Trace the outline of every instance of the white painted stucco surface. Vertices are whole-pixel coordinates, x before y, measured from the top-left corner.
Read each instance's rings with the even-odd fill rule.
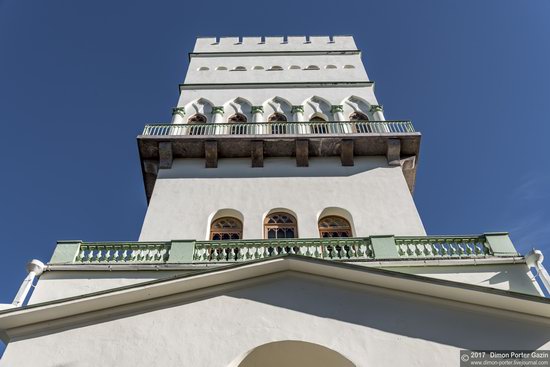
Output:
[[[247,56],[237,55],[230,57],[195,57],[191,59],[184,84],[207,83],[219,84],[228,83],[306,82],[323,82],[327,81],[338,82],[346,82],[369,81],[359,54],[297,55],[290,54],[265,56],[260,54]],[[283,69],[281,70],[273,70],[274,65]],[[247,70],[234,70],[238,67],[244,68]],[[219,70],[221,66],[227,70]],[[253,69],[260,67],[264,69]],[[320,70],[315,70],[312,66]]]
[[[542,291],[534,279],[529,269],[526,264],[497,264],[499,265],[445,266],[419,266],[397,267],[384,267],[384,269],[436,278],[499,289],[540,296],[544,296]]]
[[[193,299],[174,297],[171,305],[159,309],[154,308],[121,316],[116,309],[96,321],[44,332],[31,338],[13,341],[8,346],[0,363],[1,367],[26,366],[190,366],[197,367],[228,366],[245,353],[266,343],[283,340],[299,340],[321,345],[340,353],[358,366],[458,366],[460,349],[485,350],[505,350],[509,349],[530,350],[550,348],[550,328],[547,320],[535,319],[520,313],[510,313],[422,296],[295,273],[285,273],[234,284],[235,288],[215,290],[210,294],[202,294]]]
[[[188,272],[184,270],[174,271],[93,271],[78,270],[80,271],[48,271],[42,274],[35,287],[28,304],[33,304],[72,297],[115,288],[126,286],[158,279],[167,278],[176,275],[181,275]]]
[[[151,280],[168,278],[177,275],[185,274],[190,270],[152,271],[88,271],[81,270],[77,271],[47,271],[39,279],[28,304],[33,304],[72,297],[144,282]],[[543,294],[537,283],[533,280],[529,270],[525,264],[471,265],[449,266],[422,266],[419,261],[416,266],[401,266],[397,267],[377,266],[383,269],[470,284],[534,295],[542,296]],[[376,266],[368,263],[353,263],[357,265]],[[197,266],[197,270],[202,270],[207,267]]]
[[[281,37],[268,37],[263,41],[258,37],[244,37],[240,42],[238,38],[226,37],[219,40],[211,38],[199,38],[196,43],[185,79],[185,84],[206,83],[222,84],[227,83],[292,82],[345,81],[369,81],[368,77],[361,59],[361,55],[355,44],[353,37],[347,36],[330,39],[326,37],[311,37],[309,41],[303,37],[291,37],[286,41]],[[319,70],[312,70],[311,66],[319,67]],[[282,70],[273,70],[274,65]],[[245,70],[234,70],[238,67]]]
[[[211,218],[221,209],[232,209],[241,213],[244,219],[243,239],[263,239],[263,221],[268,212],[275,209],[287,210],[296,214],[298,223],[298,234],[300,238],[319,238],[318,217],[324,209],[331,207],[342,208],[351,214],[355,230],[353,235],[358,237],[381,234],[408,235],[425,235],[425,231],[400,167],[389,167],[385,157],[356,157],[354,167],[343,167],[338,158],[311,158],[309,167],[297,167],[294,158],[265,158],[264,168],[250,168],[250,159],[220,159],[216,169],[204,168],[204,159],[175,159],[171,169],[160,169],[139,239],[141,241],[158,241],[180,239],[209,240],[209,229]]]

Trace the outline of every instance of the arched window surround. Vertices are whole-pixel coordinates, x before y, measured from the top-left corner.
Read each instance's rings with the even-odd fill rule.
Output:
[[[288,121],[286,116],[282,113],[278,112],[275,112],[268,117],[268,122],[272,124],[270,128],[271,128],[271,134],[284,134],[287,132],[287,128],[288,127],[281,123],[283,123]]]
[[[228,216],[224,216],[213,220],[210,226],[210,240],[218,241],[219,240],[237,240],[242,239],[243,229],[243,224],[241,220],[235,217]]]
[[[294,238],[298,238],[298,225],[296,217],[294,215],[284,211],[273,211],[267,215],[264,219],[264,239],[277,239]]]
[[[357,111],[355,111],[349,115],[349,121],[366,122],[370,121],[369,120],[368,116],[364,113]],[[370,132],[368,126],[364,124],[360,123],[356,123],[358,124],[353,124],[353,126],[354,132],[361,133],[366,133]]]
[[[188,124],[196,125],[200,124],[204,124],[208,121],[207,120],[206,116],[200,113],[196,113],[188,118]],[[190,126],[188,131],[189,135],[200,135],[202,127],[198,126]]]
[[[322,238],[328,238],[351,237],[353,236],[351,224],[346,218],[340,216],[334,215],[326,215],[321,218],[318,222],[319,236]]]
[[[240,113],[236,113],[234,114],[228,118],[228,123],[242,124],[247,122],[247,118],[244,114]],[[231,126],[230,129],[230,134],[234,135],[245,134],[246,134],[246,126],[242,126],[236,125],[238,126]]]
[[[327,134],[328,132],[328,125],[326,124],[313,124],[311,127],[311,132],[314,134]],[[310,117],[309,121],[312,122],[318,122],[322,123],[325,122],[325,123],[329,120],[317,112]]]
[[[354,111],[356,112],[352,112],[349,116],[349,121],[369,121],[369,120],[368,116],[364,113],[359,111]]]

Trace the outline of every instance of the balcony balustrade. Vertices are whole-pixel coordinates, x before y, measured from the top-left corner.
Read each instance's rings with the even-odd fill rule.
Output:
[[[413,191],[421,136],[414,128],[410,121],[310,121],[308,122],[272,122],[226,123],[162,124],[146,125],[141,135],[137,138],[147,199],[150,200],[159,169],[170,169],[174,159],[198,158],[205,159],[205,168],[217,168],[219,159],[230,158],[250,158],[252,167],[264,167],[264,159],[286,157],[295,158],[297,167],[309,167],[309,158],[322,157],[339,157],[343,166],[354,166],[354,157],[373,156],[387,156],[389,164],[401,164],[409,190]]]
[[[345,134],[386,134],[415,133],[414,127],[410,121],[332,121],[328,122],[280,122],[228,123],[178,124],[154,124],[146,125],[141,135],[145,136],[202,136],[225,135],[302,135]]]
[[[424,260],[429,259],[473,259],[495,257],[512,257],[519,256],[506,233],[496,233],[476,236],[432,236],[410,237],[378,236],[354,238],[286,239],[254,240],[140,242],[99,242],[89,243],[78,241],[60,241],[49,264],[104,264],[108,265],[121,264],[192,264],[233,263],[267,258],[287,254],[293,254],[322,259],[340,261]]]

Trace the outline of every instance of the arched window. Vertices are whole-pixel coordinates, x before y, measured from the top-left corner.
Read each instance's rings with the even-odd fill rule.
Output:
[[[233,69],[231,70],[234,71],[246,71],[246,67],[242,66],[238,66]]]
[[[319,220],[318,224],[319,228],[320,237],[352,237],[352,233],[350,223],[345,219],[341,217],[337,216],[326,216]]]
[[[338,68],[334,65],[328,64],[330,65],[326,65],[325,68],[326,69],[336,69]]]
[[[353,112],[349,117],[350,121],[368,121],[368,116],[361,112]]]
[[[242,231],[243,227],[242,223],[239,219],[232,217],[222,217],[212,222],[210,230],[210,240],[233,240],[242,239]]]
[[[246,116],[240,113],[237,113],[228,118],[228,122],[236,124],[236,126],[231,126],[230,130],[230,134],[245,134],[246,132],[246,126],[241,124],[243,124],[247,122],[247,120]]]
[[[271,127],[271,134],[285,134],[287,131],[286,127],[284,123],[288,121],[285,115],[281,113],[274,113],[268,117],[268,122],[272,124]]]
[[[322,117],[317,115],[310,118],[310,122],[317,122],[311,125],[311,132],[315,134],[324,134],[328,133],[328,126],[326,122],[328,122]]]
[[[207,117],[201,114],[196,114],[188,118],[188,124],[196,125],[205,124],[207,121]],[[190,126],[189,129],[189,135],[199,135],[203,132],[204,126]]]
[[[346,65],[345,64],[344,69],[355,69],[355,66],[351,65]]]
[[[309,120],[312,122],[326,122],[326,120],[322,117],[317,115],[313,117]]]
[[[264,70],[264,67],[262,66],[255,66],[254,65],[253,70]]]
[[[270,239],[293,238],[297,238],[297,222],[294,216],[290,214],[282,212],[277,212],[268,215],[264,222],[264,232],[265,238]]]
[[[219,66],[215,69],[219,71],[228,70],[227,67],[223,66]]]
[[[301,69],[300,66],[296,65],[292,65],[288,68],[291,70],[296,70]]]
[[[284,69],[280,66],[276,65],[275,66],[271,66],[271,68],[266,71],[281,71]]]
[[[364,113],[360,112],[353,112],[349,117],[350,121],[367,122],[368,118]],[[355,131],[359,133],[368,133],[369,131],[369,124],[359,123],[357,124],[353,124],[354,126]]]
[[[198,71],[206,71],[211,70],[207,67],[200,67],[199,66]]]

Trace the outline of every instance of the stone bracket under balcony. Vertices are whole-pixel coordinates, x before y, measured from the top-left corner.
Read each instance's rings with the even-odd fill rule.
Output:
[[[401,166],[410,191],[414,190],[417,163],[420,147],[421,133],[415,132],[410,122],[387,122],[287,123],[278,125],[265,123],[182,125],[147,125],[142,135],[137,138],[147,198],[150,199],[159,168],[171,168],[173,159],[184,158],[204,158],[206,168],[216,168],[220,158],[250,158],[251,167],[263,167],[265,158],[274,157],[295,157],[297,167],[309,167],[309,157],[339,157],[343,166],[353,166],[355,156],[386,156],[390,165]]]

